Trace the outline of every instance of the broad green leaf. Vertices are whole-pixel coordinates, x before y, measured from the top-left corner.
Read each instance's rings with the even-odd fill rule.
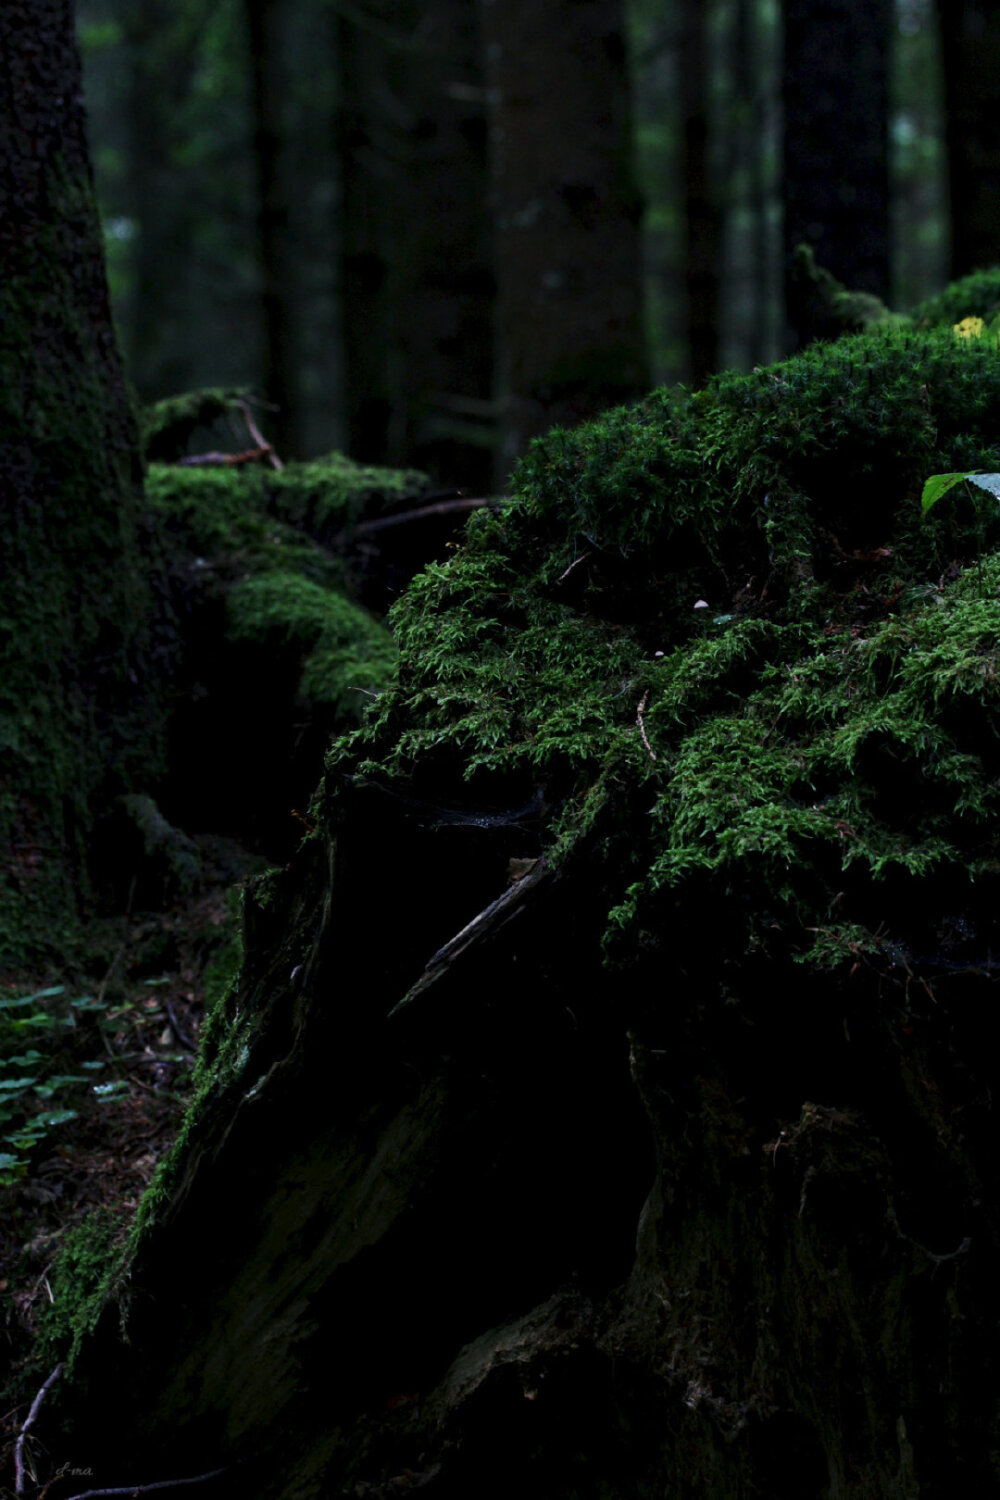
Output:
[[[960,472],[959,473],[941,474],[931,476],[926,480],[922,490],[921,501],[922,510],[926,513],[939,499],[961,481],[972,477],[970,473]]]

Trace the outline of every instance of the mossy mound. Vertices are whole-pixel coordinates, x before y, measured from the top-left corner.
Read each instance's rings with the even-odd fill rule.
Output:
[[[931,472],[1000,468],[1000,358],[983,342],[893,327],[809,351],[775,368],[669,393],[534,444],[499,515],[477,514],[451,562],[426,568],[394,611],[399,671],[361,727],[335,746],[296,857],[246,892],[246,963],[215,1025],[233,1041],[153,1194],[132,1250],[126,1347],[109,1308],[77,1364],[69,1434],[99,1467],[186,1453],[189,1473],[250,1461],[261,1500],[393,1492],[401,1475],[450,1500],[465,1496],[832,1494],[850,1500],[995,1490],[999,1218],[990,1026],[1000,945],[1000,523],[990,496],[956,490],[923,516],[920,488]]]
[[[359,519],[414,496],[423,482],[420,475],[368,469],[333,454],[329,459],[272,470],[253,465],[185,466],[153,464],[146,479],[149,502],[169,546],[172,596],[186,646],[181,663],[178,706],[171,722],[171,779],[181,794],[164,798],[176,822],[242,834],[244,820],[252,827],[252,840],[281,849],[293,831],[287,809],[308,799],[330,736],[359,723],[365,707],[386,685],[395,667],[395,649],[387,627],[355,599],[359,579],[344,538]],[[262,775],[281,805],[264,815],[257,786]],[[241,746],[254,745],[254,764],[245,761]],[[337,550],[322,543],[320,535],[343,542]]]
[[[937,324],[953,325],[968,317],[979,317],[988,322],[1000,312],[1000,267],[993,267],[972,273],[953,283],[942,292],[919,305],[913,313],[915,322],[932,325]]]
[[[460,555],[419,577],[392,617],[401,653],[400,679],[359,741],[337,752],[335,771],[438,788],[460,774],[467,798],[541,795],[548,810],[538,827],[539,849],[555,860],[599,856],[607,898],[607,941],[616,952],[638,942],[671,942],[678,914],[717,895],[724,923],[738,910],[746,943],[780,910],[804,960],[868,934],[906,922],[909,882],[939,879],[968,891],[996,869],[996,669],[1000,524],[992,497],[965,495],[924,517],[918,504],[923,478],[934,472],[1000,468],[1000,362],[993,351],[951,336],[892,331],[842,340],[751,376],[721,375],[704,393],[662,392],[589,426],[540,439],[514,476],[512,504],[500,517],[475,517]],[[846,880],[851,889],[831,927],[826,910]],[[744,894],[736,905],[722,897],[737,881]]]

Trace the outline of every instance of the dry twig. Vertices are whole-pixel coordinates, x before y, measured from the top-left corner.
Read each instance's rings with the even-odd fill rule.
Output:
[[[651,747],[645,728],[643,716],[649,696],[650,690],[647,688],[643,695],[638,707],[637,718],[637,723],[640,733],[642,741],[652,761],[656,762],[657,758]]]
[[[571,575],[574,570],[585,562],[593,555],[592,551],[588,550],[574,560],[565,570],[556,581],[557,585],[562,583]]]
[[[264,438],[254,420],[247,401],[238,401],[234,404],[242,411],[248,430],[253,441],[260,449],[264,451],[272,467],[276,470],[282,470],[284,466],[274,451],[272,446]]]
[[[273,450],[266,444],[242,452],[230,453],[215,451],[183,457],[177,461],[179,467],[217,466],[234,466],[254,462],[266,457],[273,458]]]
[[[196,1476],[173,1480],[157,1481],[142,1485],[132,1485],[121,1487],[90,1489],[68,1498],[68,1500],[91,1500],[96,1497],[123,1495],[136,1496],[150,1492],[202,1483],[226,1473],[227,1468],[219,1468]]]
[[[24,1474],[23,1449],[26,1435],[36,1418],[45,1394],[61,1373],[64,1367],[61,1361],[46,1379],[36,1395],[17,1438],[14,1457],[15,1465],[15,1496],[23,1494]]]
[[[469,511],[478,508],[499,504],[501,497],[477,497],[446,500],[360,523],[352,529],[355,536],[374,533],[409,522],[446,514]]]

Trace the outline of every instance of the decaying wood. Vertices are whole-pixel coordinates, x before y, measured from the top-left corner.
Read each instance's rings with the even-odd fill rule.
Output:
[[[525,875],[517,880],[438,950],[428,961],[423,975],[389,1013],[390,1017],[395,1016],[434,984],[463,953],[506,920],[528,895],[552,870],[544,856],[537,859]]]

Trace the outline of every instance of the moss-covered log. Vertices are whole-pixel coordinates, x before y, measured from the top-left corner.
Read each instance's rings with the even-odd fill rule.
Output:
[[[87,885],[88,841],[97,808],[107,795],[144,779],[160,759],[162,722],[154,686],[164,663],[150,623],[157,611],[149,580],[152,550],[144,520],[137,434],[114,342],[98,223],[87,161],[79,63],[69,0],[12,1],[0,9],[0,46],[5,72],[0,101],[0,533],[0,654],[0,967],[63,941]]]
[[[127,1274],[77,1359],[59,1440],[110,1485],[232,1466],[213,1491],[286,1500],[345,1494],[378,1498],[421,1486],[437,1497],[782,1496],[820,1500],[907,1500],[995,1490],[998,1453],[996,1071],[988,1041],[1000,948],[1000,522],[990,496],[956,491],[923,517],[920,487],[930,472],[1000,468],[1000,358],[988,340],[888,327],[692,393],[672,391],[534,444],[501,515],[477,514],[452,561],[426,569],[396,609],[399,675],[360,730],[334,750],[308,836],[290,867],[249,891],[246,961],[184,1139],[147,1199]]]

